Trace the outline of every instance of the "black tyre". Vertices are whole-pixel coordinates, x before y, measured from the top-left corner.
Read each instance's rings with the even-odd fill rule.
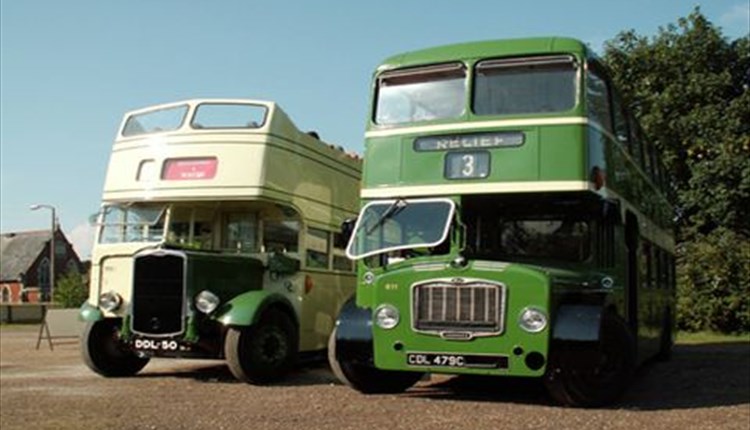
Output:
[[[91,370],[105,377],[119,377],[132,376],[144,368],[149,361],[147,357],[139,357],[125,345],[120,342],[117,334],[122,320],[109,318],[98,321],[86,323],[81,342],[81,348],[83,361]]]
[[[613,315],[605,315],[602,320],[601,338],[598,349],[595,353],[597,358],[596,364],[582,369],[574,354],[557,353],[553,351],[545,378],[545,384],[550,395],[557,402],[563,405],[577,407],[597,407],[612,403],[621,396],[633,375],[635,367],[635,341],[628,327],[621,319]]]
[[[294,364],[296,360],[298,349],[298,340],[297,329],[291,318],[281,311],[271,310],[264,314],[260,321],[251,327],[230,327],[226,336],[224,349],[226,361],[231,372],[238,380],[253,384],[265,384],[277,381],[287,374]]]
[[[335,327],[329,339],[328,346],[328,356],[329,364],[335,376],[343,383],[363,393],[368,394],[400,393],[403,392],[415,384],[421,379],[424,373],[418,372],[387,371],[378,369],[370,366],[359,363],[343,361],[339,361],[336,356],[336,330]]]

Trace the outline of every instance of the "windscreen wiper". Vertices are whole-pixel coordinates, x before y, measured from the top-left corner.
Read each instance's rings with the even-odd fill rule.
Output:
[[[392,203],[381,215],[374,224],[367,228],[365,232],[366,235],[370,235],[373,231],[379,227],[388,219],[394,216],[399,212],[404,209],[407,205],[406,201],[400,198]]]

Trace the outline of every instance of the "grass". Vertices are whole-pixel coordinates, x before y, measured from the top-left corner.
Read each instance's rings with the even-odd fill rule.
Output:
[[[677,333],[676,342],[678,344],[694,344],[717,343],[725,343],[750,342],[750,333],[746,333],[733,335],[705,331],[699,332],[686,332],[682,331]]]

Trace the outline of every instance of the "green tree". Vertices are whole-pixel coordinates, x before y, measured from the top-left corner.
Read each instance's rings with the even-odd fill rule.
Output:
[[[661,152],[673,182],[677,206],[678,304],[678,323],[681,328],[693,330],[712,329],[727,332],[750,331],[750,217],[748,213],[750,209],[750,35],[730,42],[696,7],[689,16],[660,29],[657,35],[650,38],[638,35],[633,30],[622,32],[606,43],[604,56],[623,99],[635,112],[650,139]]]
[[[88,297],[88,287],[85,276],[72,271],[66,273],[56,284],[54,292],[53,302],[58,304],[65,308],[69,308],[80,307]]]

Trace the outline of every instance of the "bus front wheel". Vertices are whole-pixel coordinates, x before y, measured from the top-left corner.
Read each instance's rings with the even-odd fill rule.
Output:
[[[581,407],[595,407],[607,405],[617,400],[624,391],[634,372],[635,366],[635,341],[626,323],[616,315],[605,315],[602,320],[601,337],[597,350],[593,352],[597,358],[592,366],[582,366],[576,362],[576,354],[557,354],[553,353],[544,379],[548,392],[555,401],[566,406]]]
[[[275,310],[270,310],[263,315],[259,322],[249,327],[230,327],[226,335],[224,350],[227,363],[231,372],[238,380],[253,384],[265,384],[277,381],[287,374],[293,366],[296,359],[298,344],[297,330],[291,319],[283,312]]]
[[[335,327],[330,336],[328,344],[328,358],[331,369],[336,377],[343,383],[365,394],[390,394],[403,392],[418,382],[422,377],[424,373],[417,372],[385,371],[365,364],[343,360],[338,360],[336,356],[336,331]]]
[[[119,341],[118,332],[121,323],[119,319],[109,318],[87,323],[84,330],[81,341],[81,349],[83,361],[91,370],[105,377],[121,377],[132,376],[144,368],[149,361],[147,357],[139,357]]]

